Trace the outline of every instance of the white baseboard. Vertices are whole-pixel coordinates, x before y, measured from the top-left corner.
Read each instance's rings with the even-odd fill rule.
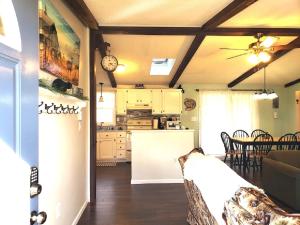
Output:
[[[131,180],[131,184],[155,184],[172,183],[184,183],[183,179],[150,179],[148,180]]]
[[[84,211],[87,206],[88,202],[86,201],[85,201],[78,213],[72,224],[73,225],[77,225],[77,224],[79,221]]]

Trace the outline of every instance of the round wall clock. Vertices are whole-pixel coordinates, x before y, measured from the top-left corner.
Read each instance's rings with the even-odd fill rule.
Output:
[[[185,100],[184,98],[185,111],[189,111],[193,110],[196,106],[196,102],[195,100],[190,98],[186,98]]]
[[[103,69],[109,72],[113,72],[117,67],[118,65],[118,61],[116,57],[112,55],[107,55],[103,57],[101,61],[101,65]]]

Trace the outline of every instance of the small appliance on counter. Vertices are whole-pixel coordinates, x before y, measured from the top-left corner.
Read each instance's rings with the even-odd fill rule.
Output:
[[[159,119],[157,118],[153,118],[153,123],[152,121],[153,127],[153,129],[158,129],[159,121]]]
[[[177,130],[181,129],[181,121],[166,121],[167,129],[170,130]]]

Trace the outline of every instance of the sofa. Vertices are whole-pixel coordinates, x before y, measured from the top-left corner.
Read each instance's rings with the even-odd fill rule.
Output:
[[[262,183],[264,190],[272,196],[281,201],[290,207],[296,210],[296,211],[300,211],[300,150],[295,150],[293,151],[271,151],[263,161],[262,179]]]
[[[201,148],[192,150],[191,152],[179,158],[179,162],[182,170],[185,189],[188,201],[188,209],[187,222],[191,225],[254,225],[252,224],[265,225],[281,224],[288,225],[300,225],[300,215],[287,213],[270,200],[263,190],[258,188],[244,180],[240,177],[225,164],[221,160],[204,155]],[[213,180],[222,181],[223,185],[215,186],[211,183]],[[219,194],[224,188],[227,201]],[[199,176],[201,182],[204,186],[199,185]],[[192,163],[197,166],[191,168]],[[211,200],[211,196],[217,197]],[[209,188],[202,188],[206,185]],[[212,208],[212,200],[214,203]],[[235,183],[232,186],[231,182]],[[196,165],[203,165],[199,167]],[[217,167],[220,169],[215,169]]]

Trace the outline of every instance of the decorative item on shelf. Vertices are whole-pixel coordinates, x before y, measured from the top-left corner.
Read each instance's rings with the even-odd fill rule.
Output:
[[[104,97],[103,99],[102,90],[104,82],[103,84],[102,82],[98,84],[100,84],[100,96],[98,102],[104,102]]]
[[[138,89],[144,89],[144,84],[135,84],[135,88]]]
[[[56,85],[53,86],[52,84],[50,85],[47,81],[43,79],[39,79],[39,87],[41,87],[50,91],[55,92],[61,94],[65,96],[71,96],[77,98],[81,100],[87,100],[89,99],[85,96],[83,96],[83,90],[82,88],[74,87],[68,91],[61,90],[60,87],[58,90]]]
[[[55,79],[52,83],[52,86],[53,88],[58,90],[62,92],[66,92],[68,88],[69,89],[73,88],[72,87],[72,84],[70,82],[66,82],[61,79],[57,78],[59,79]]]
[[[296,104],[299,104],[299,99],[296,99]]]
[[[194,99],[188,98],[186,98],[184,99],[185,111],[190,111],[194,109],[195,109],[196,105],[196,101]]]
[[[105,41],[104,46],[106,53],[106,55],[102,58],[101,63],[102,68],[106,71],[111,72],[115,71],[118,65],[118,61],[116,57],[110,54],[110,44],[106,42]]]
[[[184,93],[185,92],[184,89],[183,90],[181,83],[177,88],[177,89],[181,89],[181,92]]]
[[[266,89],[266,67],[264,67],[264,87],[261,91],[257,92],[256,92],[254,97],[259,100],[272,100],[279,97],[278,96],[274,91],[275,90],[270,89]]]

